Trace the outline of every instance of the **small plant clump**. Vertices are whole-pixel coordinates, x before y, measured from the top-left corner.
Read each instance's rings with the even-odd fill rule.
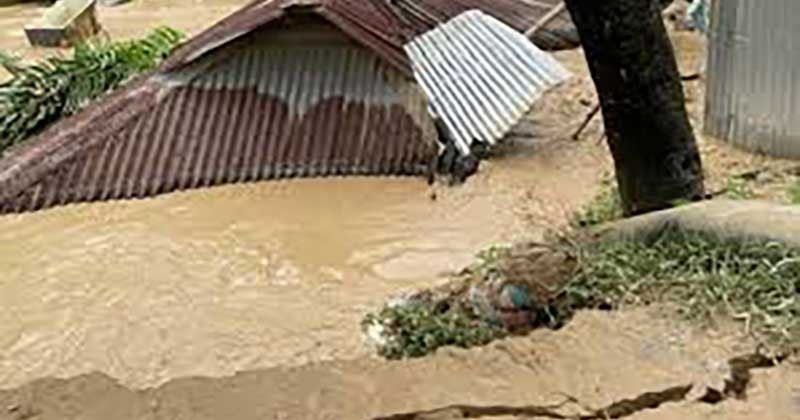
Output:
[[[492,245],[478,252],[477,257],[478,262],[474,265],[473,269],[479,277],[487,281],[496,280],[502,277],[501,271],[499,265],[503,258],[507,257],[511,249],[511,245],[499,244]]]
[[[748,180],[738,177],[732,177],[727,180],[725,190],[724,196],[729,199],[734,200],[745,200],[754,198],[755,194]]]
[[[573,224],[579,227],[591,227],[623,218],[623,207],[619,191],[613,179],[608,178],[602,182],[602,188],[599,194],[589,203],[585,206],[575,215]]]
[[[409,304],[382,308],[380,312],[368,315],[363,322],[364,328],[373,335],[379,336],[378,354],[390,360],[421,357],[433,353],[439,348],[445,346],[454,346],[465,348],[484,345],[496,339],[504,337],[508,334],[502,327],[485,322],[464,311],[453,308],[439,309],[422,304]]]
[[[161,60],[167,56],[183,37],[182,32],[169,28],[159,28],[141,40],[112,43],[88,43],[77,46],[71,58],[51,57],[31,65],[23,65],[17,58],[7,54],[0,54],[0,64],[13,75],[10,80],[0,84],[0,154],[9,147],[41,131],[52,123],[66,116],[73,115],[94,99],[118,87],[136,75],[154,68]]]
[[[751,240],[747,241],[724,240],[708,234],[692,233],[668,233],[651,243],[625,241],[593,245],[581,251],[579,273],[566,285],[559,304],[564,314],[585,308],[617,308],[621,306],[662,302],[673,303],[679,314],[685,318],[708,323],[720,315],[744,322],[747,332],[768,344],[781,348],[797,348],[800,344],[800,251],[782,244]]]
[[[800,179],[796,179],[790,186],[788,190],[788,194],[790,203],[793,204],[800,205]]]

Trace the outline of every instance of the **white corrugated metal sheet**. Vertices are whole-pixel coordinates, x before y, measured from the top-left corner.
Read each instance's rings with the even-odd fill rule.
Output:
[[[448,127],[456,139],[459,150],[464,154],[470,154],[470,146],[475,140],[491,145],[503,137],[519,120],[545,91],[568,78],[569,74],[555,58],[541,50],[521,34],[493,17],[475,9],[462,14],[410,42],[405,48],[411,59],[416,78],[427,94],[431,106]]]
[[[800,0],[775,0],[765,1],[743,0],[713,0],[709,46],[709,59],[707,80],[705,132],[753,151],[783,157],[800,158],[800,60],[800,50],[798,42],[800,38]]]

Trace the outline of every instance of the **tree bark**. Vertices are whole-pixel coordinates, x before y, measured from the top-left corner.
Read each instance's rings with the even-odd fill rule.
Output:
[[[671,207],[677,201],[702,199],[704,192],[702,164],[691,125],[685,107],[685,99],[673,48],[663,23],[658,2],[641,0],[565,0],[577,28],[600,100],[610,150],[614,158],[617,181],[626,215],[634,215]]]

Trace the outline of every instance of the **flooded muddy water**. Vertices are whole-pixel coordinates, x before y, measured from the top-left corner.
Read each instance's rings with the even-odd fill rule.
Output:
[[[174,378],[196,375],[225,376],[240,371],[331,360],[355,359],[370,354],[361,337],[359,320],[391,294],[428,285],[440,275],[467,266],[477,251],[490,244],[538,237],[544,229],[564,222],[570,211],[592,196],[602,169],[609,167],[606,150],[591,140],[577,144],[566,140],[587,110],[577,102],[589,83],[579,51],[560,56],[578,76],[543,101],[517,130],[507,152],[483,165],[479,174],[462,186],[430,188],[418,178],[338,178],[237,185],[168,195],[149,200],[88,204],[0,218],[0,388],[14,387],[42,377],[65,378],[98,370],[133,388],[155,386]],[[194,33],[235,9],[241,1],[138,0],[119,7],[99,9],[101,24],[116,38],[142,35],[155,26],[166,24]],[[41,12],[38,4],[0,7],[0,48],[17,52],[29,58],[54,52],[27,48],[21,26]],[[587,138],[600,136],[590,129]]]
[[[480,174],[461,187],[431,189],[418,178],[363,178],[300,180],[229,186],[167,195],[150,200],[89,204],[0,218],[0,384],[11,386],[44,376],[66,377],[98,369],[134,387],[156,385],[168,379],[188,375],[226,375],[241,370],[332,359],[349,359],[367,354],[359,330],[359,319],[389,294],[432,283],[438,275],[465,267],[479,249],[493,243],[535,237],[544,227],[530,220],[532,202],[530,196],[571,209],[593,190],[601,156],[530,142],[508,157],[488,162]]]
[[[427,359],[390,363],[373,358],[361,338],[359,323],[364,314],[395,292],[429,286],[441,275],[471,263],[474,253],[492,243],[538,238],[546,228],[555,227],[596,192],[598,178],[609,166],[607,150],[599,143],[599,122],[592,123],[579,143],[568,140],[594,100],[582,56],[576,51],[557,55],[577,77],[545,97],[512,136],[511,146],[462,186],[432,188],[415,178],[365,178],[298,180],[229,186],[172,194],[147,200],[76,205],[30,214],[0,217],[0,420],[41,419],[365,419],[463,404],[484,407],[548,406],[572,399],[557,411],[572,414],[687,383],[720,386],[720,361],[753,348],[737,336],[700,333],[648,311],[581,314],[562,331],[538,331],[471,350],[443,349]],[[749,400],[712,406],[686,401],[639,412],[629,418],[658,420],[679,418],[782,419],[800,417],[799,369],[788,367],[755,372]],[[226,0],[136,0],[126,5],[100,11],[102,24],[115,37],[139,36],[163,23],[192,33],[209,25],[243,2]],[[33,58],[54,52],[27,48],[21,27],[39,13],[41,5],[0,6],[0,47]],[[463,418],[441,412],[431,419]]]

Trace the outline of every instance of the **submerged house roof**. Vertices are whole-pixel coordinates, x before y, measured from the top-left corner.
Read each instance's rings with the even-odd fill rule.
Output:
[[[261,0],[250,4],[179,47],[155,72],[142,76],[92,104],[78,114],[62,120],[0,159],[0,213],[34,210],[72,202],[148,196],[170,191],[222,183],[290,176],[372,173],[416,175],[425,171],[427,160],[435,157],[436,149],[431,142],[434,130],[423,96],[405,84],[417,81],[438,113],[451,125],[465,153],[470,140],[493,141],[512,125],[543,89],[564,78],[557,64],[501,21],[522,32],[550,9],[517,0]],[[316,16],[377,57],[379,63],[346,47],[334,67],[341,69],[342,77],[330,76],[326,70],[294,75],[287,65],[314,67],[321,63],[313,50],[296,59],[278,47],[274,55],[242,49],[242,40],[268,27],[278,31],[307,26],[302,16]],[[467,39],[490,44],[474,62],[421,60],[435,55],[448,56],[457,53]],[[392,69],[408,82],[395,78],[379,89],[377,78],[368,76],[371,68],[380,71],[381,65]],[[310,138],[330,131],[339,132],[340,142],[315,151]],[[481,111],[489,117],[458,120],[458,111],[477,102],[486,101]],[[263,156],[258,141],[291,143],[266,151],[277,157]],[[364,146],[364,136],[390,141],[384,146]],[[245,120],[247,107],[252,107],[263,114]],[[442,35],[449,40],[459,33],[464,36],[457,42],[441,42]],[[253,84],[253,79],[268,73],[274,75]],[[497,74],[494,78],[479,77],[484,71]],[[221,54],[230,48],[238,51],[235,56]],[[490,17],[481,12],[462,13],[475,8],[485,11]],[[373,87],[358,86],[360,78]],[[442,77],[445,71],[457,77]]]
[[[165,64],[162,70],[173,70],[265,24],[285,16],[290,9],[307,8],[336,24],[341,30],[364,43],[407,74],[411,75],[411,63],[404,51],[404,44],[468,10],[479,10],[497,19],[518,31],[523,32],[536,25],[540,18],[562,2],[560,0],[256,0],[194,38],[177,50]],[[559,17],[538,31],[532,40],[542,49],[556,49],[564,43],[557,40],[561,35],[558,29],[572,25],[568,13],[561,13]]]

